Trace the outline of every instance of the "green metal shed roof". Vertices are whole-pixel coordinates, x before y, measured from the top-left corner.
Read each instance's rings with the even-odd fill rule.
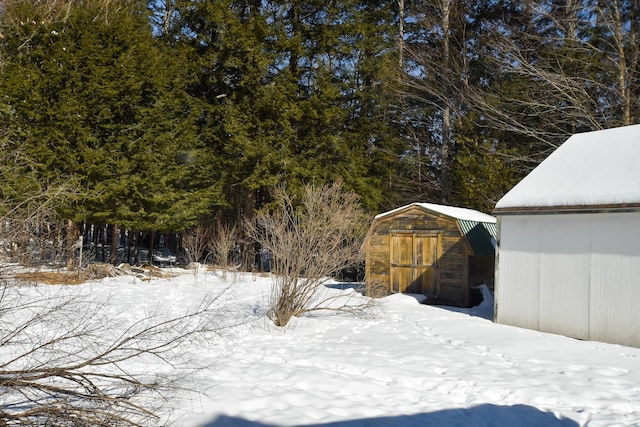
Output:
[[[497,239],[497,227],[495,223],[473,221],[458,219],[457,222],[462,233],[466,238],[476,256],[494,256],[495,252],[495,246]]]

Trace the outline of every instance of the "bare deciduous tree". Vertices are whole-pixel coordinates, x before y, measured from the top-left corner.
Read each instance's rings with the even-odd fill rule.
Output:
[[[408,136],[415,141],[417,174],[419,187],[423,186],[422,181],[426,176],[425,191],[432,198],[434,189],[438,191],[442,202],[447,203],[451,192],[451,168],[455,157],[454,146],[457,121],[466,114],[464,100],[459,94],[466,85],[470,71],[468,47],[472,38],[472,29],[470,23],[465,21],[466,13],[465,3],[448,0],[439,0],[427,2],[417,2],[411,5],[414,30],[408,32],[406,42],[402,43],[404,63],[408,71],[404,76],[404,95],[413,124],[406,129]],[[425,171],[429,169],[437,170],[435,178]]]
[[[292,317],[319,310],[347,311],[355,314],[364,313],[370,305],[369,301],[352,304],[338,296],[323,295],[324,284],[330,276],[347,267],[355,265],[363,260],[362,245],[365,229],[365,218],[355,194],[343,191],[341,181],[330,185],[308,185],[304,187],[302,197],[298,201],[282,186],[275,191],[276,207],[272,212],[258,212],[254,222],[247,224],[249,235],[264,249],[272,254],[272,271],[275,283],[271,304],[273,321],[278,326],[286,326]]]
[[[491,126],[539,142],[542,154],[546,155],[560,144],[572,133],[633,124],[640,113],[637,94],[640,51],[638,40],[640,25],[633,8],[618,1],[604,2],[570,0],[565,3],[538,1],[528,2],[520,21],[503,24],[495,22],[483,37],[484,58],[497,80],[515,85],[517,92],[508,91],[504,84],[493,87],[470,87],[469,102]],[[529,31],[521,31],[524,25]]]

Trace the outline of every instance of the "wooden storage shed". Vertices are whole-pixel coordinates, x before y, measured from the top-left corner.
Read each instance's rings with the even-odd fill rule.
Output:
[[[470,209],[425,203],[414,203],[376,216],[370,228],[366,243],[366,266],[365,277],[369,295],[379,296],[391,293],[413,293],[426,295],[428,303],[466,307],[473,303],[472,287],[483,283],[493,286],[495,254],[496,218]]]
[[[495,318],[497,322],[577,338],[640,347],[640,125],[630,126],[573,135],[501,199],[497,204],[494,212],[498,218],[498,248],[495,297]]]

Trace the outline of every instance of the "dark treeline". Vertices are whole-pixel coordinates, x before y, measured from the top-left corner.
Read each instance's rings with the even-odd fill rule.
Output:
[[[638,85],[640,6],[637,1],[396,0],[305,0],[4,0],[0,5],[0,194],[5,214],[17,213],[23,228],[66,242],[69,251],[82,230],[105,244],[127,231],[128,243],[160,233],[179,233],[207,220],[240,225],[269,201],[274,186],[284,183],[294,192],[306,183],[343,180],[345,188],[358,194],[365,208],[373,214],[414,200],[447,203],[488,211],[511,186],[572,133],[636,123],[640,114]]]

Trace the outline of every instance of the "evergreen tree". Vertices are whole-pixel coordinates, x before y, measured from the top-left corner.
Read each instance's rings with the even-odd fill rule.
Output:
[[[28,155],[40,166],[38,171],[43,181],[60,177],[74,183],[81,192],[75,202],[61,209],[61,214],[70,219],[101,224],[120,224],[139,230],[184,230],[220,200],[216,174],[212,173],[210,153],[202,154],[203,143],[198,142],[196,122],[201,113],[184,91],[180,66],[169,52],[153,38],[147,11],[139,2],[117,1],[66,2],[64,14],[42,15],[48,9],[32,2],[15,0],[6,6],[3,14],[5,31],[2,46],[6,59],[0,82],[20,120],[21,137]]]
[[[184,62],[190,79],[187,84],[189,94],[203,106],[201,113],[196,123],[199,140],[210,154],[218,159],[217,166],[223,175],[224,189],[229,206],[233,207],[237,222],[245,215],[251,216],[255,206],[255,192],[262,187],[277,182],[281,159],[288,157],[277,150],[275,128],[272,110],[285,107],[278,105],[278,95],[269,81],[270,67],[275,61],[270,48],[272,37],[265,19],[261,14],[261,1],[234,1],[228,0],[217,2],[177,1],[173,7],[173,14],[179,18],[172,22],[165,37],[173,47],[184,54]]]
[[[35,171],[36,181],[42,183],[62,180],[76,188],[75,197],[57,206],[58,213],[69,220],[67,228],[67,253],[72,256],[77,230],[75,223],[110,224],[113,235],[117,236],[118,226],[147,231],[164,230],[179,231],[189,227],[221,200],[216,174],[212,173],[209,153],[203,154],[194,129],[195,119],[199,112],[184,91],[179,65],[153,37],[146,10],[138,2],[108,1],[34,3],[17,1],[8,4],[2,17],[7,24],[2,47],[8,60],[4,64],[1,83],[18,120],[14,125],[15,143],[21,144]],[[111,261],[115,261],[116,238],[112,242]]]
[[[270,187],[284,179],[292,190],[301,189],[304,183],[326,181],[339,176],[344,179],[345,186],[358,191],[367,205],[374,209],[389,196],[389,176],[399,157],[390,152],[397,149],[392,142],[394,133],[385,121],[389,106],[387,78],[393,47],[388,32],[392,27],[393,11],[383,3],[296,1],[287,3],[277,2],[226,1],[213,3],[185,2],[177,4],[176,15],[183,18],[172,34],[191,47],[191,62],[196,70],[191,93],[211,105],[201,131],[211,147],[226,159],[228,199],[238,215],[249,216],[258,202],[257,196],[267,194]]]

